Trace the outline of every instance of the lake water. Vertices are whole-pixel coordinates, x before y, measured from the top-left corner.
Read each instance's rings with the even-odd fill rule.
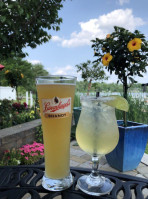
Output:
[[[131,93],[127,93],[133,97],[131,98],[140,98],[141,100],[146,99],[148,99],[148,93],[146,92],[133,92]],[[101,91],[100,96],[118,95],[121,95],[121,93],[117,92],[102,92]],[[96,95],[95,91],[94,93],[90,93],[90,95],[95,96]],[[85,95],[84,93],[79,93],[80,96]]]

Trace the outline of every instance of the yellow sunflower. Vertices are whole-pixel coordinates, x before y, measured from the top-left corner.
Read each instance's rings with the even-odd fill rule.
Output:
[[[129,41],[128,45],[127,43],[127,49],[128,47],[129,51],[134,52],[132,51],[141,49],[141,45],[142,41],[140,38],[134,38],[133,40]]]
[[[110,53],[106,53],[102,58],[102,62],[104,66],[108,66],[110,61],[111,61],[113,57],[112,56]]]

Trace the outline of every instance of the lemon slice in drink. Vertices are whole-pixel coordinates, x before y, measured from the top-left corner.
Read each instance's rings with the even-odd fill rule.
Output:
[[[114,107],[117,109],[122,110],[126,112],[128,112],[129,106],[129,105],[126,99],[120,96],[116,95],[111,95],[113,96],[101,97],[102,98],[101,101],[105,104],[109,106]]]

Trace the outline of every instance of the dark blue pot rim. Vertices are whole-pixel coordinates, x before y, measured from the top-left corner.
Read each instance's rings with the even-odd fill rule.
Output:
[[[119,125],[117,126],[123,129],[127,129],[134,128],[135,129],[140,127],[145,128],[147,128],[148,126],[148,124],[145,124],[131,121],[127,121],[127,123],[132,124],[133,124],[133,125],[125,127]],[[117,120],[117,123],[122,122],[124,121],[122,120]]]

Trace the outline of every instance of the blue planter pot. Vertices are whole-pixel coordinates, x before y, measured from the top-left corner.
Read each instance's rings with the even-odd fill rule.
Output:
[[[75,107],[73,108],[74,114],[75,127],[76,126],[77,126],[79,119],[81,111],[81,107]]]
[[[145,151],[146,146],[148,138],[148,125],[134,122],[128,122],[128,126],[127,127],[119,126],[124,122],[120,120],[118,121],[117,121],[119,128],[119,140],[118,144],[114,150],[110,153],[106,155],[106,158],[111,167],[112,167],[120,171],[127,171],[135,169],[139,164],[140,163],[142,158]]]

